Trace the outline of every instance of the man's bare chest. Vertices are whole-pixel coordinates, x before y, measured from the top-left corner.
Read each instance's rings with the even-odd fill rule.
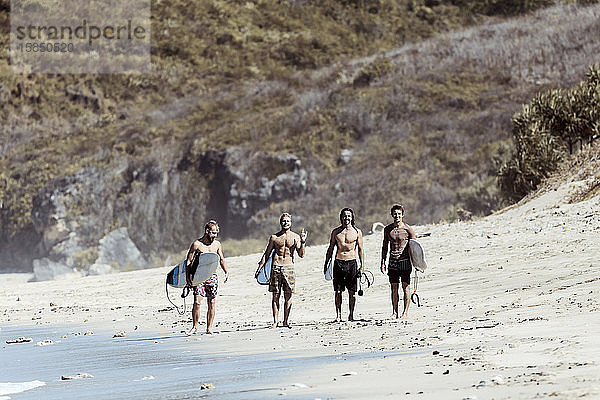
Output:
[[[200,243],[199,247],[198,245],[198,250],[202,253],[217,253],[218,248],[218,244],[216,243],[212,243],[211,245],[207,245],[201,242]]]
[[[409,236],[407,229],[403,227],[395,227],[390,231],[389,236],[391,241],[394,242],[398,242],[407,239]]]
[[[342,230],[341,232],[336,235],[336,241],[341,245],[346,246],[355,244],[358,238],[358,234],[353,230]]]
[[[283,235],[279,237],[277,237],[274,241],[275,247],[278,248],[291,248],[293,247],[295,243],[295,239],[293,236],[289,235]]]

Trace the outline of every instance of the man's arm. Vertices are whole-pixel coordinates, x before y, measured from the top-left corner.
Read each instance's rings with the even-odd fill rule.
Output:
[[[258,264],[258,267],[255,273],[255,278],[258,276],[259,272],[266,262],[272,251],[274,247],[273,238],[274,237],[270,235],[268,245],[261,259]]]
[[[329,261],[333,255],[333,251],[336,244],[335,234],[336,230],[337,229],[335,229],[331,232],[329,245],[327,250],[324,265],[324,273],[326,272],[329,262]]]
[[[226,267],[225,260],[222,249],[222,246],[220,242],[219,242],[217,250],[217,254],[219,255],[220,259],[220,265],[225,274],[224,284],[228,279],[228,271]]]
[[[416,234],[413,228],[407,224],[406,225],[408,234],[408,238],[411,239],[416,239]]]
[[[361,273],[364,273],[364,252],[363,239],[362,232],[359,228],[358,231],[358,235],[357,242],[358,252],[360,263]]]
[[[384,234],[383,239],[381,257],[381,265],[380,269],[382,273],[384,273],[386,268],[386,261],[388,252],[389,242],[389,225],[384,228],[383,236]]]
[[[189,249],[186,257],[186,282],[188,286],[191,286],[192,279],[191,272],[190,268],[187,268],[189,266],[192,264],[196,250],[198,249],[198,244],[196,239],[195,241],[193,241]]]
[[[307,233],[306,229],[303,228],[298,236],[299,240],[299,245],[297,242],[295,246],[298,254],[300,258],[304,258],[305,252]]]

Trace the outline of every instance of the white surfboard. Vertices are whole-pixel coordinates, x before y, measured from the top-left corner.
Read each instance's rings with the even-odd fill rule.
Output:
[[[335,260],[337,245],[338,244],[334,245],[332,253],[332,257],[329,260],[329,264],[328,262],[327,268],[324,272],[325,278],[325,280],[330,281],[332,280],[333,276],[333,268]]]
[[[423,249],[419,242],[413,239],[409,239],[408,243],[409,249],[409,253],[412,266],[418,270],[419,272],[423,272],[427,269],[427,265],[425,260],[424,253]]]
[[[214,253],[201,253],[190,267],[195,269],[192,279],[192,286],[195,286],[203,282],[212,276],[218,267],[220,262],[220,258],[218,254]],[[182,262],[175,266],[173,268],[167,275],[167,283],[172,286],[178,288],[182,288],[186,286],[186,270],[189,266],[186,266],[187,260],[183,260]]]
[[[324,273],[325,279],[325,280],[330,281],[332,280],[333,276],[333,268],[335,257],[336,256],[332,254],[332,256],[329,260],[327,267],[327,268]]]
[[[198,263],[192,279],[192,287],[205,281],[211,277],[216,271],[220,263],[220,258],[218,254],[214,253],[201,253],[198,258]]]
[[[260,270],[259,273],[256,278],[257,282],[262,285],[268,285],[270,282],[273,258],[274,256],[275,250],[272,250],[272,251],[264,265]]]

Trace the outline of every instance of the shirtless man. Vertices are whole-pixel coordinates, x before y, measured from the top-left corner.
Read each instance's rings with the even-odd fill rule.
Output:
[[[193,288],[194,298],[194,302],[192,310],[192,318],[193,326],[186,334],[191,335],[197,333],[197,328],[200,317],[200,307],[201,297],[206,297],[208,305],[206,320],[206,334],[212,334],[211,328],[215,314],[215,298],[217,294],[218,284],[218,280],[216,271],[209,279]],[[228,279],[228,272],[226,267],[221,244],[216,238],[219,232],[219,227],[216,221],[211,220],[206,224],[204,234],[202,237],[194,241],[191,245],[187,255],[187,266],[191,265],[197,253],[215,253],[219,255],[220,261],[220,265],[225,274],[224,284]],[[192,277],[188,268],[186,277],[188,286],[191,287],[191,283]]]
[[[416,239],[415,231],[410,226],[403,222],[404,209],[400,204],[396,204],[392,207],[390,212],[394,222],[385,227],[383,239],[381,261],[381,272],[385,274],[386,266],[386,260],[388,253],[388,246],[390,256],[388,270],[389,281],[391,286],[392,318],[398,318],[398,306],[399,298],[398,289],[399,283],[401,280],[404,296],[403,300],[404,308],[401,318],[406,319],[410,303],[410,275],[412,270],[408,250],[408,239]]]
[[[291,230],[291,215],[287,213],[283,213],[280,218],[280,222],[281,230],[270,236],[267,248],[258,264],[258,268],[255,274],[256,277],[273,250],[275,251],[273,258],[271,274],[269,285],[269,290],[272,294],[273,329],[278,326],[279,306],[280,293],[283,291],[284,295],[284,317],[282,327],[289,327],[289,316],[292,304],[291,298],[295,287],[295,273],[293,265],[294,255],[295,251],[300,258],[304,257],[306,244],[307,232],[304,228],[299,235]]]
[[[333,254],[334,245],[337,247],[333,269],[333,285],[335,294],[336,322],[341,322],[342,318],[342,293],[347,287],[349,298],[349,312],[348,321],[354,321],[355,295],[357,287],[357,280],[360,276],[358,272],[357,257],[357,250],[360,261],[360,273],[364,273],[364,252],[362,231],[355,226],[353,209],[345,208],[340,211],[340,218],[341,226],[332,230],[324,264],[324,272],[326,271],[330,260]]]

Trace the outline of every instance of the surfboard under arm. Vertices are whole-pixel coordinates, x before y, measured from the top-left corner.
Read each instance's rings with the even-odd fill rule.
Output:
[[[220,263],[220,256],[215,253],[201,253],[196,257],[192,266],[195,270],[192,277],[192,286],[195,286],[207,280],[217,269]],[[167,275],[167,284],[181,289],[187,285],[187,279],[186,275],[188,266],[187,265],[187,259],[185,259],[172,269]]]
[[[337,245],[335,245],[334,244],[332,253],[328,263],[327,268],[324,273],[325,280],[330,281],[332,280],[333,276],[333,268],[334,262],[336,255],[336,251]]]
[[[275,250],[273,249],[262,268],[259,271],[259,273],[256,278],[257,282],[262,285],[266,285],[270,283],[270,279],[272,266]]]

